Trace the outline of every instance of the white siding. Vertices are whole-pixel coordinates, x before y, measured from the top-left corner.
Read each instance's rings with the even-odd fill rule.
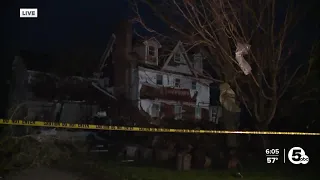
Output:
[[[209,83],[204,80],[200,81],[197,81],[197,86],[196,90],[192,90],[192,83],[195,79],[188,77],[174,74],[159,72],[153,70],[149,70],[144,68],[139,68],[138,74],[139,78],[139,87],[138,91],[140,92],[140,91],[142,84],[146,83],[152,86],[157,86],[156,82],[156,78],[157,74],[159,74],[163,75],[163,86],[166,87],[174,87],[174,83],[176,78],[180,79],[181,84],[180,88],[183,89],[190,89],[190,93],[192,97],[197,90],[198,94],[196,104],[200,105],[201,106],[209,106],[210,94]]]
[[[173,61],[175,65],[170,65],[171,62],[168,62],[168,64],[164,66],[163,70],[165,70],[175,72],[182,73],[190,75],[192,75],[192,73],[189,67],[185,58],[186,57],[182,55],[181,50],[178,50],[176,53],[180,54],[180,61],[179,63],[175,62],[174,61],[175,55],[173,54],[170,58],[169,56],[169,61]]]

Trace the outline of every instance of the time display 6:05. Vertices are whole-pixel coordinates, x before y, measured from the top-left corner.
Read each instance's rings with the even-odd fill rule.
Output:
[[[266,149],[265,151],[266,155],[279,155],[280,151],[279,149]]]

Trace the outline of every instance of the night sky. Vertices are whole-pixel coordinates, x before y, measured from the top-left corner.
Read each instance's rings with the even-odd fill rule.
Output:
[[[127,17],[130,9],[127,0],[96,0],[92,1],[84,0],[7,0],[1,3],[4,4],[1,18],[3,27],[2,30],[3,47],[2,52],[3,57],[1,63],[3,84],[8,76],[10,67],[10,63],[15,55],[21,50],[25,50],[43,53],[51,53],[56,52],[70,48],[75,48],[80,45],[85,46],[86,44],[97,47],[100,51],[96,53],[102,54],[105,47],[116,23]],[[319,31],[318,11],[319,3],[317,0],[309,0],[305,1],[297,1],[300,3],[309,3],[307,4],[299,4],[311,9],[295,32],[297,40],[300,42],[301,51],[307,52],[308,48],[312,42],[319,37],[317,32]],[[19,8],[38,8],[38,19],[19,19]]]
[[[12,26],[7,28],[5,34],[6,34],[12,48],[17,50],[20,49],[27,49],[33,51],[39,51],[46,52],[70,47],[82,42],[94,42],[105,46],[114,25],[119,19],[127,17],[128,7],[126,0],[95,0],[93,1],[77,0],[16,0],[11,3],[7,9],[6,24],[10,24]],[[38,19],[19,19],[19,8],[38,8]]]
[[[5,14],[4,19],[6,26],[4,34],[5,38],[6,46],[15,52],[21,49],[27,49],[31,51],[40,51],[45,52],[62,49],[77,45],[80,43],[93,43],[99,46],[105,46],[114,26],[119,20],[127,17],[129,9],[127,0],[96,0],[92,1],[78,0],[14,0],[6,2]],[[305,36],[304,41],[310,41],[314,36],[318,29],[312,23],[316,24],[315,20],[317,20],[316,13],[309,13],[307,19],[299,29],[298,34]],[[19,19],[19,9],[24,7],[37,8],[39,14],[37,19]],[[316,0],[307,0],[308,4],[301,5],[312,7],[320,7],[315,4]],[[318,8],[314,8],[316,12]]]
[[[1,85],[6,84],[6,80],[10,78],[10,65],[15,55],[19,54],[20,50],[25,50],[37,53],[46,53],[50,54],[71,49],[76,49],[80,46],[85,48],[90,46],[97,49],[97,53],[101,56],[116,23],[128,16],[128,4],[126,0],[97,0],[91,1],[77,0],[7,0],[2,3],[1,14],[2,46],[1,50],[2,58],[0,67],[2,68],[1,75]],[[38,8],[38,19],[19,19],[19,8]],[[1,103],[1,110],[0,115],[3,116],[6,104]],[[1,98],[6,100],[7,93],[3,92]],[[45,59],[40,63],[45,63]]]

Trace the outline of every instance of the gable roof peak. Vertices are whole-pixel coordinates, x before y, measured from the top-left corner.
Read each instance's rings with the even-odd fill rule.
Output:
[[[162,47],[160,43],[155,37],[151,37],[151,38],[145,40],[142,42],[146,45],[147,42],[149,41],[153,41],[157,43],[159,48],[161,48]]]
[[[180,52],[184,59],[186,64],[190,71],[193,76],[197,77],[197,75],[198,74],[194,73],[193,69],[192,64],[186,51],[181,41],[178,41],[178,42],[172,51],[162,67],[161,70],[164,70],[167,66],[168,68],[169,63],[174,57],[174,56],[178,51],[179,49],[180,51]]]

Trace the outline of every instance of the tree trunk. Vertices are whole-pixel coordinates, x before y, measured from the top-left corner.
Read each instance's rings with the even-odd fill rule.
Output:
[[[225,130],[232,131],[237,131],[239,127],[239,113],[235,112],[231,112],[227,110],[223,107],[222,108],[222,118]],[[227,134],[226,137],[226,142],[227,148],[232,149],[232,148],[236,148],[239,146],[239,142],[238,135],[236,134]]]
[[[263,134],[261,135],[260,135],[262,142],[263,148],[265,149],[270,147],[270,144],[269,135]],[[258,131],[268,131],[268,125],[264,124],[260,125],[258,125],[257,128]]]

